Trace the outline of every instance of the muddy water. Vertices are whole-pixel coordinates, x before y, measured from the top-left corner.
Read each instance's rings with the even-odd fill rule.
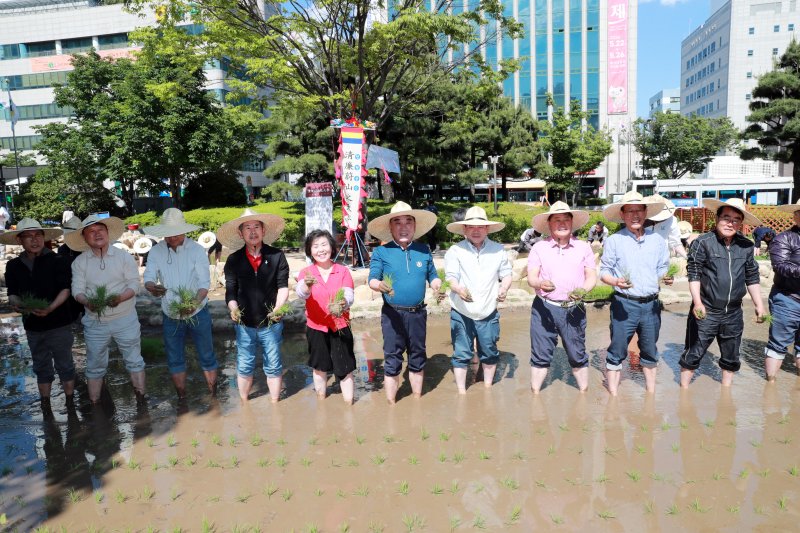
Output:
[[[686,314],[665,310],[660,345],[663,354],[655,397],[644,394],[642,372],[626,368],[619,398],[611,400],[601,384],[600,370],[608,340],[607,309],[590,310],[587,340],[593,358],[589,393],[578,394],[561,347],[543,393],[535,398],[529,392],[528,310],[506,310],[501,321],[501,361],[495,385],[488,391],[481,382],[473,383],[465,397],[456,396],[449,365],[449,329],[442,317],[429,320],[429,362],[424,397],[414,400],[404,382],[396,407],[386,405],[381,388],[381,335],[374,322],[354,323],[359,361],[357,403],[346,407],[333,383],[327,400],[318,401],[312,389],[302,337],[287,337],[285,344],[286,392],[280,404],[270,405],[262,375],[257,380],[254,400],[244,409],[235,390],[234,349],[231,339],[218,339],[217,349],[226,379],[218,400],[209,398],[195,366],[188,410],[177,409],[163,357],[149,356],[148,376],[151,400],[148,410],[137,412],[118,358],[113,361],[109,381],[113,401],[96,410],[84,406],[69,414],[60,398],[53,399],[54,416],[42,418],[24,345],[10,334],[16,324],[5,324],[6,343],[2,348],[0,384],[0,513],[6,513],[10,529],[27,530],[38,527],[70,531],[124,530],[241,531],[386,531],[515,530],[592,528],[614,531],[669,530],[795,530],[800,513],[800,384],[789,361],[776,384],[765,384],[761,356],[767,327],[748,324],[743,345],[743,366],[730,391],[721,391],[718,368],[707,357],[690,392],[679,393],[677,361],[683,338]]]

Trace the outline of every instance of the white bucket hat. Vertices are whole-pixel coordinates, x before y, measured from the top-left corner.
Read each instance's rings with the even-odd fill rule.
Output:
[[[285,222],[283,218],[277,215],[262,213],[257,213],[250,209],[246,209],[241,216],[222,225],[218,230],[216,234],[218,240],[225,246],[232,250],[237,250],[243,247],[245,244],[239,233],[239,227],[246,222],[257,220],[263,223],[264,229],[263,243],[270,244],[277,240],[285,226]]]
[[[68,247],[75,251],[86,251],[90,249],[83,236],[82,231],[87,227],[96,224],[103,224],[108,229],[109,237],[109,242],[113,242],[119,239],[126,229],[125,224],[120,218],[114,217],[101,217],[96,214],[92,214],[81,222],[80,226],[73,231],[65,235],[64,239]]]
[[[756,217],[748,212],[745,204],[743,200],[739,198],[730,198],[730,199],[723,201],[715,199],[703,199],[703,206],[707,209],[715,213],[721,207],[730,207],[740,212],[744,218],[744,224],[752,226],[757,226],[761,225],[761,221]]]
[[[81,221],[79,217],[75,216],[71,216],[63,225],[62,228],[64,232],[64,235],[70,233],[79,229],[81,225]]]
[[[680,238],[685,239],[689,237],[693,232],[693,228],[691,223],[687,221],[680,221],[678,224],[678,228],[680,232]]]
[[[775,207],[780,211],[784,212],[792,214],[796,211],[800,210],[800,198],[796,203],[792,204],[788,204],[777,206]]]
[[[485,210],[478,206],[473,206],[466,211],[464,221],[453,222],[447,225],[447,230],[458,235],[464,235],[464,226],[488,226],[488,233],[494,233],[500,231],[505,227],[505,223],[488,220]]]
[[[158,238],[163,238],[181,235],[200,229],[200,226],[189,224],[185,221],[184,215],[182,211],[176,208],[168,208],[163,213],[160,220],[160,224],[143,228],[143,232]]]
[[[658,194],[654,194],[644,199],[648,200],[652,200],[660,202],[663,204],[662,210],[654,216],[649,217],[650,220],[654,222],[661,222],[666,220],[673,216],[676,210],[674,203]]]
[[[543,235],[550,233],[548,221],[551,215],[571,213],[573,218],[572,223],[573,232],[587,224],[590,218],[589,214],[583,210],[571,209],[569,205],[562,201],[558,201],[551,205],[548,212],[537,214],[532,219],[532,228]]]
[[[24,231],[39,230],[43,232],[45,241],[55,240],[64,233],[60,228],[45,228],[36,220],[29,218],[24,218],[18,222],[15,230],[10,230],[5,232],[0,235],[0,244],[13,245],[17,245],[19,244],[16,237]]]
[[[148,237],[139,237],[133,244],[133,249],[134,253],[141,255],[148,253],[153,247],[152,240]]]
[[[210,231],[206,231],[198,237],[197,241],[204,249],[209,249],[216,243],[217,239],[216,235]]]
[[[613,222],[624,223],[621,211],[622,207],[628,205],[642,205],[646,207],[646,214],[645,218],[650,219],[663,210],[663,206],[662,202],[644,198],[640,193],[633,191],[626,192],[620,201],[609,205],[604,208],[603,214],[606,219]]]
[[[408,204],[399,200],[391,209],[390,213],[378,217],[370,221],[368,225],[368,232],[373,236],[383,242],[387,242],[392,240],[390,225],[391,219],[406,215],[415,218],[415,233],[413,238],[417,239],[424,235],[436,226],[437,216],[430,211],[414,209]]]

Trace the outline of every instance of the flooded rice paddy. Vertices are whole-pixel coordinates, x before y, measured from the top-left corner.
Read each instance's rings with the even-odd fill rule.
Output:
[[[611,399],[603,387],[601,371],[608,339],[608,309],[590,310],[587,342],[592,362],[590,390],[579,395],[560,346],[545,388],[537,398],[530,393],[528,310],[505,309],[501,321],[501,363],[492,389],[474,382],[464,398],[456,394],[449,363],[449,327],[445,317],[429,318],[428,361],[423,398],[414,400],[405,380],[396,406],[387,406],[382,389],[382,337],[376,320],[353,323],[358,360],[356,404],[345,406],[332,380],[327,400],[316,400],[306,362],[305,337],[288,334],[284,342],[285,388],[281,403],[270,405],[263,374],[257,374],[254,397],[244,408],[235,389],[235,348],[231,338],[217,338],[217,354],[224,369],[218,399],[208,396],[200,370],[191,363],[188,405],[178,406],[158,342],[147,341],[149,408],[138,411],[119,356],[113,357],[108,378],[111,395],[95,410],[81,402],[75,412],[65,409],[59,386],[51,417],[42,415],[24,336],[16,319],[5,319],[0,361],[0,515],[5,514],[7,531],[303,531],[531,531],[535,530],[688,531],[797,530],[800,508],[800,387],[793,361],[787,361],[775,385],[764,382],[762,354],[767,326],[746,325],[742,368],[730,390],[723,390],[714,357],[706,357],[691,390],[682,394],[677,385],[686,316],[682,308],[664,311],[657,394],[646,396],[641,372],[626,366],[619,398]],[[79,369],[85,368],[80,344],[75,350]]]

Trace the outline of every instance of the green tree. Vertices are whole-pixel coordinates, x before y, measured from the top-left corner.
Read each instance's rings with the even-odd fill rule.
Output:
[[[572,100],[568,114],[562,106],[554,109],[552,122],[542,121],[540,142],[547,159],[539,164],[537,171],[544,178],[548,185],[548,189],[558,191],[564,201],[568,192],[572,192],[574,204],[584,178],[601,164],[604,159],[613,151],[610,134],[605,130],[595,130],[587,121],[589,114],[581,109],[580,101]],[[548,105],[552,106],[554,101],[548,96]]]
[[[31,154],[27,153],[18,153],[18,163],[20,167],[25,166],[36,166],[37,164],[35,157]],[[6,168],[16,168],[16,163],[13,151],[8,153],[7,153],[0,157],[0,166]]]
[[[699,174],[719,151],[735,148],[739,134],[728,117],[706,118],[698,115],[684,116],[678,113],[658,112],[650,119],[639,119],[634,123],[633,134],[633,144],[642,157],[643,170],[656,170],[658,179],[677,179],[689,174]]]
[[[227,170],[219,170],[201,174],[188,183],[183,200],[184,209],[189,210],[203,208],[209,208],[239,206],[244,206],[247,202],[245,190],[234,171]]]
[[[757,142],[757,146],[749,147],[742,151],[741,157],[745,159],[762,158],[793,164],[793,193],[791,201],[795,203],[800,195],[800,45],[796,40],[792,40],[784,53],[776,64],[774,70],[761,76],[752,92],[753,100],[750,104],[751,114],[746,118],[750,125],[744,130],[743,138]]]

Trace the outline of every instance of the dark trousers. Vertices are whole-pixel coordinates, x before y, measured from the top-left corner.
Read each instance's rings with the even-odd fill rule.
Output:
[[[588,365],[588,358],[585,347],[586,313],[584,308],[576,305],[565,308],[545,302],[537,296],[532,303],[530,327],[531,345],[530,365],[536,368],[550,368],[552,357],[560,335],[571,368],[580,368]]]
[[[388,305],[384,304],[381,311],[381,323],[384,340],[384,372],[386,376],[394,377],[401,373],[404,353],[408,351],[408,370],[414,372],[423,372],[427,360],[426,345],[427,311],[423,308],[414,312],[395,309]]]
[[[681,367],[690,370],[697,370],[711,343],[716,339],[720,350],[719,366],[724,370],[735,372],[740,369],[740,348],[744,325],[743,320],[743,312],[741,306],[725,311],[706,308],[706,316],[701,321],[695,318],[692,305],[689,314],[685,349],[680,360]]]

